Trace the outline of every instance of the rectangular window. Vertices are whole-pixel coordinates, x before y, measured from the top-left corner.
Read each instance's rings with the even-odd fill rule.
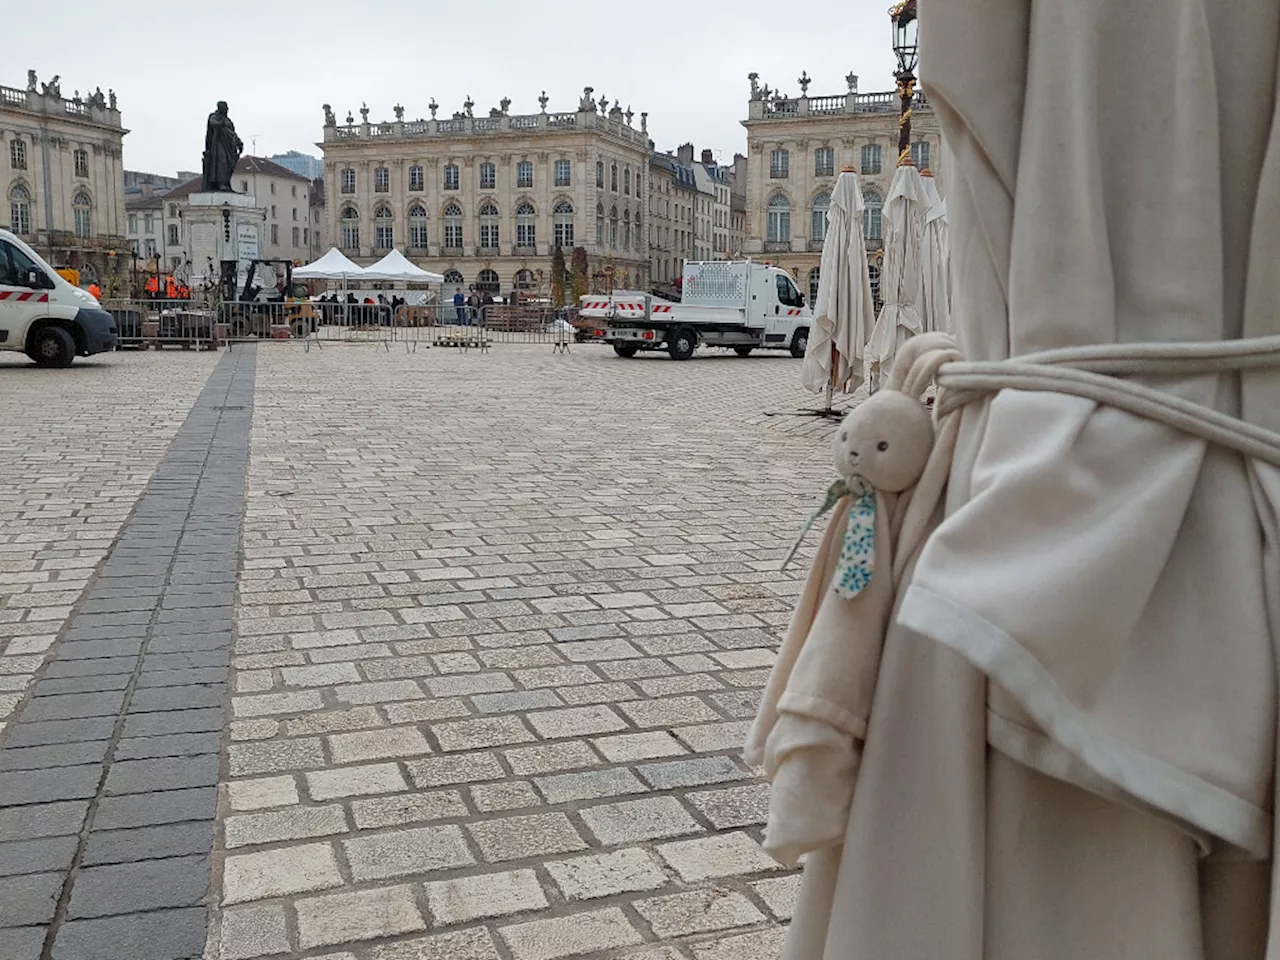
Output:
[[[75,176],[85,178],[89,177],[89,169],[88,152],[83,149],[78,149],[74,151],[74,158]]]
[[[517,237],[517,246],[521,247],[530,248],[535,247],[536,239],[535,222],[521,221],[517,223],[516,231]]]
[[[241,182],[241,192],[248,194],[247,193],[249,192],[248,181],[243,179]]]
[[[554,225],[555,244],[563,248],[568,249],[572,247],[574,243],[574,222],[570,219],[563,220],[557,219]]]
[[[271,238],[271,242],[274,246],[279,244],[279,228],[277,224],[272,224],[270,234]]]
[[[457,220],[447,219],[444,226],[444,246],[449,249],[454,250],[462,249],[463,244],[463,232],[461,222]]]
[[[882,173],[882,148],[880,144],[867,144],[861,147],[861,161],[860,166],[862,175],[873,175]]]
[[[309,228],[303,228],[303,244],[309,244],[310,240],[309,233]]]
[[[409,190],[417,192],[424,190],[424,167],[417,165],[409,167]]]
[[[293,227],[291,232],[292,246],[296,248],[300,246],[300,229],[297,227]]]
[[[389,169],[384,167],[375,168],[374,185],[375,192],[389,192]]]
[[[275,181],[269,181],[269,191],[271,195],[276,195],[276,185]]]
[[[296,207],[292,209],[292,220],[296,222],[298,219],[298,211]]]
[[[596,184],[597,188],[604,188],[605,184],[604,173],[604,165],[602,161],[596,161]]]
[[[815,150],[814,157],[814,171],[816,177],[830,177],[835,175],[834,148],[830,147],[822,147]]]
[[[341,171],[341,193],[346,194],[351,194],[355,193],[356,185],[356,173],[354,169],[346,168]]]
[[[455,164],[448,164],[444,166],[443,183],[444,190],[460,190],[460,172],[459,167]]]
[[[389,250],[394,246],[393,241],[393,226],[390,224],[378,223],[375,226],[375,245],[378,249]]]
[[[771,151],[770,164],[770,177],[774,179],[785,179],[789,177],[789,152],[784,149],[779,149]]]
[[[10,164],[13,169],[27,169],[26,152],[25,142],[15,138],[10,143]]]
[[[291,196],[295,198],[297,197],[297,186],[292,184],[291,189]]]
[[[480,246],[485,249],[493,250],[499,248],[499,228],[497,222],[482,222],[479,229],[480,237]]]
[[[571,161],[567,159],[559,159],[555,161],[554,174],[554,184],[558,187],[567,187],[571,186]]]
[[[146,214],[144,217],[144,232],[148,234],[154,233],[154,217],[150,214]]]
[[[275,204],[270,206],[271,218],[275,219],[277,215],[276,208]]]
[[[341,226],[341,235],[342,245],[344,249],[356,250],[359,246],[359,230],[357,221],[344,221]]]
[[[424,220],[418,219],[411,219],[410,224],[410,247],[425,250],[428,245],[428,230],[427,225]]]
[[[129,233],[135,235],[137,234],[138,222],[137,215],[129,215],[128,220],[128,225]]]
[[[919,141],[911,145],[911,158],[914,165],[920,170],[925,170],[930,168],[931,153],[929,142]]]
[[[517,165],[517,187],[522,188],[532,188],[534,174],[532,161],[519,161]]]
[[[480,183],[479,185],[481,190],[492,190],[496,188],[496,166],[491,162],[484,162],[480,164],[479,177]]]

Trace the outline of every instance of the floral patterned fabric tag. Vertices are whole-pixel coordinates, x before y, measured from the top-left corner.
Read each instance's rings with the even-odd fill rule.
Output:
[[[876,498],[873,490],[863,489],[851,505],[841,552],[833,580],[834,589],[838,596],[847,599],[853,599],[870,583],[874,568]]]

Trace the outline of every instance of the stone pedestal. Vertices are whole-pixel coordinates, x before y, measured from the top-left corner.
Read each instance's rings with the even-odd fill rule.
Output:
[[[181,215],[185,225],[186,257],[190,264],[192,287],[216,288],[221,276],[221,264],[225,261],[237,261],[237,292],[243,289],[249,261],[259,257],[266,214],[265,209],[257,206],[255,197],[234,193],[196,193],[190,195],[182,205]]]

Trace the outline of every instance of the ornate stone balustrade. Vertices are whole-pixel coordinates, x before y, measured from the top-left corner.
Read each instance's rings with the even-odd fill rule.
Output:
[[[98,90],[87,99],[65,98],[59,92],[47,92],[37,89],[22,89],[4,86],[0,86],[0,106],[53,117],[68,117],[115,128],[121,128],[120,111],[116,108],[114,93],[110,94],[110,100]]]
[[[623,120],[589,111],[492,116],[371,123],[332,124],[324,127],[324,142],[379,139],[410,140],[465,136],[498,137],[540,130],[562,131],[567,130],[594,130],[646,149],[651,146],[647,131],[635,129]]]

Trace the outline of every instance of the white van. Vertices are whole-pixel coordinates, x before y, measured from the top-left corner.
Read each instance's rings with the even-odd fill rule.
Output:
[[[10,231],[0,229],[0,350],[25,352],[37,365],[49,367],[68,367],[76,356],[87,356],[111,350],[117,345],[116,322],[90,294],[70,284],[53,270],[36,252]]]

